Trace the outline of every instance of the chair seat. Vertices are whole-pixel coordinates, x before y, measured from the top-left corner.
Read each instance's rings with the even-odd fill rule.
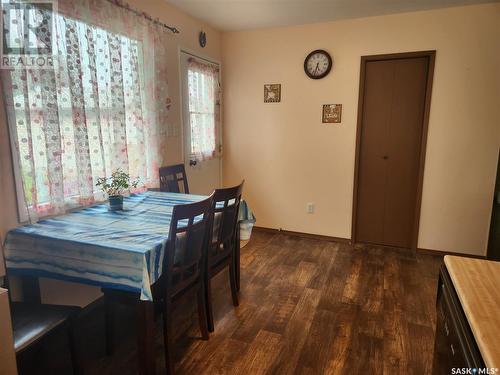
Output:
[[[19,302],[13,302],[11,305],[11,311],[15,351],[17,353],[25,349],[35,343],[43,337],[66,322],[69,317],[79,312],[82,309],[78,307],[25,303]]]
[[[221,253],[216,256],[212,256],[209,261],[209,267],[210,273],[213,277],[214,276],[223,269],[231,262],[232,258],[232,254],[230,253]]]

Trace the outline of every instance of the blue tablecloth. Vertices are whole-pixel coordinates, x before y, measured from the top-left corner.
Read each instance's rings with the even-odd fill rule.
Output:
[[[106,204],[98,205],[14,229],[8,233],[5,242],[5,259],[9,274],[15,274],[54,278],[141,293],[141,300],[152,300],[151,286],[161,275],[166,242],[167,242],[173,205],[203,200],[205,196],[155,192],[146,193],[133,195],[124,199],[124,211],[110,212]]]

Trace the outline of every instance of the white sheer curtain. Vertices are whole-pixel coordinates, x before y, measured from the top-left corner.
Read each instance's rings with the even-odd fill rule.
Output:
[[[217,155],[218,133],[220,118],[220,97],[219,68],[213,64],[201,62],[192,57],[188,61],[188,78],[190,129],[191,144],[190,159],[200,161],[212,159]]]
[[[169,105],[166,77],[165,36],[167,32],[126,10],[122,9],[107,1],[71,1],[59,0],[60,13],[55,15],[55,31],[56,49],[53,69],[15,69],[2,71],[2,83],[5,95],[14,152],[22,181],[25,209],[32,221],[42,216],[60,213],[71,207],[87,205],[104,197],[95,185],[97,177],[109,176],[118,168],[141,180],[146,187],[158,185],[158,168],[161,164],[161,141],[159,126],[166,126],[166,118]],[[147,58],[142,57],[147,50]]]

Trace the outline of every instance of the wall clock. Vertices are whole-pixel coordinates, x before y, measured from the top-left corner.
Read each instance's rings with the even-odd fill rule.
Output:
[[[308,54],[304,61],[304,70],[307,76],[312,79],[319,79],[323,78],[328,75],[333,65],[333,61],[329,53],[324,50],[315,50]]]

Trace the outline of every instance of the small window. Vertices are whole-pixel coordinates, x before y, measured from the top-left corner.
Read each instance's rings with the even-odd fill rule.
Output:
[[[189,106],[190,140],[190,158],[193,160],[207,160],[215,157],[217,153],[217,146],[218,124],[220,119],[219,76],[219,68],[213,64],[200,62],[193,58],[188,59],[188,71],[187,69],[188,81]]]

